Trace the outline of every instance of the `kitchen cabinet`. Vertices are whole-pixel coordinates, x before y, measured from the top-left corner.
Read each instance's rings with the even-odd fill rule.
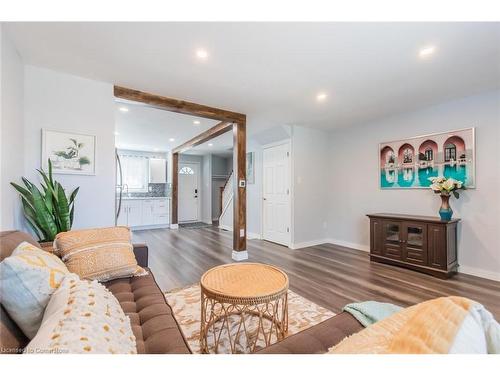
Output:
[[[122,202],[122,208],[116,225],[121,225],[128,226],[132,228],[165,225],[169,224],[169,201],[165,198],[146,198],[142,199],[124,199]]]
[[[164,159],[154,158],[150,158],[149,161],[149,183],[166,183],[166,177],[167,179],[166,170],[166,160]]]

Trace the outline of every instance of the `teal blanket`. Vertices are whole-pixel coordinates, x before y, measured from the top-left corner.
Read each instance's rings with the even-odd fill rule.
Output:
[[[366,301],[364,302],[354,303],[348,304],[344,306],[343,310],[349,313],[361,323],[365,327],[384,319],[397,312],[401,310],[403,307],[388,303],[384,303],[373,301]]]

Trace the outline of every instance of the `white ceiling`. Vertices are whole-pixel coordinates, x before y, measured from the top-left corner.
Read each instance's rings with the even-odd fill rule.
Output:
[[[215,125],[219,121],[199,118],[158,109],[139,104],[133,103],[117,102],[115,105],[115,142],[117,147],[123,149],[162,152],[167,152]],[[214,147],[215,151],[226,151],[225,145],[214,143]],[[122,112],[119,108],[127,108],[129,112]],[[201,124],[194,124],[194,121],[199,121]],[[174,138],[174,142],[169,140]]]
[[[323,128],[349,126],[434,104],[457,97],[470,95],[500,87],[500,23],[49,23],[12,23],[7,25],[7,30],[27,63],[46,67],[141,90],[246,113],[249,134],[274,125],[295,124]],[[434,44],[437,49],[434,55],[424,61],[418,57],[419,48]],[[209,58],[202,62],[195,57],[196,48],[206,48]],[[324,102],[318,103],[315,98],[321,90],[329,95]]]

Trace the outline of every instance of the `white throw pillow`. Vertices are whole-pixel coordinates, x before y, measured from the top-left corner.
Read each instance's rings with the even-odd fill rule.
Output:
[[[118,301],[103,285],[96,281],[80,280],[76,274],[70,274],[65,277],[57,291],[53,295],[46,309],[40,329],[34,338],[25,349],[25,353],[32,354],[53,353],[84,354],[107,354],[111,353],[124,354],[136,354],[136,340],[131,327],[129,317],[125,315]]]
[[[15,322],[28,338],[33,338],[38,330],[46,307],[52,294],[58,287],[63,278],[69,272],[64,264],[57,256],[43,250],[27,242],[23,242],[16,247],[11,256],[3,260],[0,264],[0,302]]]

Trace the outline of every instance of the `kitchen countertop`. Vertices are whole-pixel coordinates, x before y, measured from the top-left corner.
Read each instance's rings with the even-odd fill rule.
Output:
[[[122,199],[125,200],[154,200],[167,199],[171,199],[171,197],[131,197],[123,196]]]

